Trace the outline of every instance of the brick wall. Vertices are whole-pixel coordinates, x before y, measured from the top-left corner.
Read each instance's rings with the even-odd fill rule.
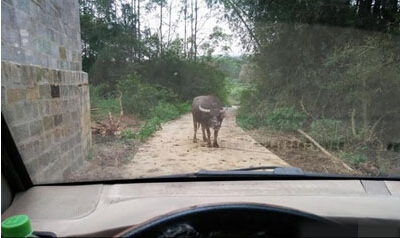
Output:
[[[14,0],[10,1],[2,0],[2,51],[1,74],[1,99],[2,112],[12,133],[28,171],[34,183],[45,183],[64,182],[71,172],[79,167],[88,156],[91,144],[90,121],[90,106],[87,74],[81,71],[80,44],[79,9],[78,1],[38,0]]]
[[[53,68],[69,70],[81,70],[81,53],[79,6],[78,0],[2,0],[1,4],[2,32],[2,60],[17,62],[23,64],[39,65],[48,68]]]

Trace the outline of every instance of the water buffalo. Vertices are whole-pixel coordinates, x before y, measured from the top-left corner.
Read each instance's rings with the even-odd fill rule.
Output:
[[[194,127],[194,131],[193,142],[195,143],[197,142],[196,135],[197,129],[201,126],[203,138],[203,141],[208,142],[208,147],[219,147],[217,142],[218,132],[221,126],[223,119],[225,116],[225,111],[223,105],[217,97],[210,95],[206,96],[198,96],[193,99],[192,108],[193,121]],[[214,140],[211,146],[210,133],[210,128],[214,129]],[[205,130],[207,133],[207,138],[205,135]]]

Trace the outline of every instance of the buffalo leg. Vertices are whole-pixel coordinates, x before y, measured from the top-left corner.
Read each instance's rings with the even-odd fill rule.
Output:
[[[196,143],[197,141],[196,135],[198,127],[198,123],[194,120],[194,117],[193,120],[194,130],[193,143]]]
[[[214,130],[214,136],[213,147],[214,147],[218,148],[219,146],[217,142],[217,139],[219,130]]]
[[[202,124],[201,128],[202,126],[202,131],[203,141],[206,142],[208,141],[205,134],[205,128]]]
[[[211,142],[211,138],[210,140],[211,134],[210,129],[207,127],[206,129],[208,141],[208,147],[212,147]]]

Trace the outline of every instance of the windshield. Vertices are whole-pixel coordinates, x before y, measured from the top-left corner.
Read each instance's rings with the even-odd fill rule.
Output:
[[[83,0],[75,1],[2,1],[1,60],[1,109],[26,168],[34,184],[61,183],[143,178],[192,173],[202,170],[220,171],[254,168],[297,167],[304,171],[335,175],[386,176],[400,175],[400,2],[395,0],[369,1],[314,1],[154,0]]]

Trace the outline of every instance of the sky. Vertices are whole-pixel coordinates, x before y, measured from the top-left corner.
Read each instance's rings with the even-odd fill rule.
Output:
[[[222,28],[224,33],[232,36],[231,42],[226,42],[221,44],[221,47],[217,48],[213,55],[216,55],[228,53],[230,55],[241,55],[243,52],[242,47],[238,38],[234,36],[233,32],[230,30],[228,25],[223,18],[223,13],[222,9],[208,9],[204,0],[198,0],[198,28],[197,39],[198,45],[200,45],[208,40],[209,35],[215,26]],[[182,39],[184,35],[184,12],[180,12],[181,4],[180,5],[181,0],[168,0],[168,6],[164,8],[163,15],[163,37],[165,41],[168,35],[169,15],[169,8],[171,8],[171,26],[172,24],[171,34],[179,35]],[[159,7],[150,14],[146,16],[142,15],[141,20],[142,24],[150,28],[152,33],[158,32],[160,16]],[[222,50],[222,45],[227,45],[230,47],[230,51],[226,52]],[[187,24],[187,35],[190,34],[190,22],[188,19]]]

